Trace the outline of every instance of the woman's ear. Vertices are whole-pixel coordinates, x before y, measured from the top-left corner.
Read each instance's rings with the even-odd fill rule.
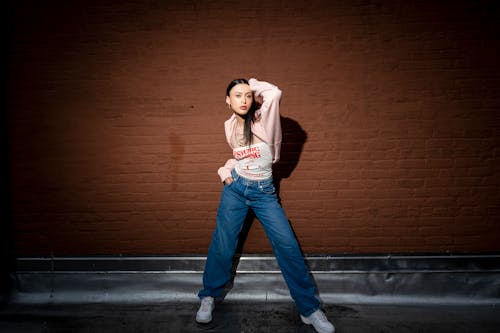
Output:
[[[226,96],[226,105],[227,103],[229,107],[230,104],[230,100],[229,96]]]

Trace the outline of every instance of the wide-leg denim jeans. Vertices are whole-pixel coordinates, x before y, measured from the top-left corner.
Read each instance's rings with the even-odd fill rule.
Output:
[[[315,286],[288,220],[277,198],[272,178],[261,181],[255,181],[244,178],[233,171],[233,181],[230,185],[224,186],[217,215],[217,222],[210,246],[203,276],[203,288],[197,295],[201,298],[208,296],[216,298],[221,296],[225,286],[231,278],[231,271],[233,259],[242,227],[249,208],[251,208],[262,225],[272,246],[274,253],[290,292],[300,314],[308,316],[319,308],[320,304],[315,295]]]

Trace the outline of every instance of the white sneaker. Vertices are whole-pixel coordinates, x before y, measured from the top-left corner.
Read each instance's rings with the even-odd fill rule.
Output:
[[[318,333],[333,333],[335,332],[335,328],[328,320],[326,316],[322,311],[318,309],[318,310],[313,313],[309,316],[308,317],[300,316],[303,323],[310,325],[311,325],[315,328]]]
[[[201,300],[201,304],[199,309],[196,315],[196,321],[199,323],[204,323],[204,324],[208,323],[212,321],[212,312],[215,307],[214,302],[214,298],[209,296],[205,297]]]

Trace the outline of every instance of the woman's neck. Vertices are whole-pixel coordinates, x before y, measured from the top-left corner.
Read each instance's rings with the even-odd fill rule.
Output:
[[[237,114],[236,115],[236,121],[238,126],[244,127],[245,121],[245,119],[241,116]]]

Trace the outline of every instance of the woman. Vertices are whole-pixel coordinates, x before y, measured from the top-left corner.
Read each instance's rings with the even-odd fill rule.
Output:
[[[276,258],[289,289],[304,323],[313,325],[319,333],[334,333],[334,328],[320,309],[319,301],[315,296],[315,288],[296,239],[284,211],[278,202],[272,178],[272,164],[279,160],[282,133],[280,123],[279,106],[281,92],[275,85],[254,79],[235,79],[228,85],[226,93],[226,102],[233,115],[224,123],[226,138],[233,151],[233,158],[217,171],[224,185],[217,215],[217,222],[210,246],[203,276],[203,288],[199,293],[201,304],[196,316],[196,322],[207,323],[211,321],[214,307],[214,298],[221,297],[225,285],[230,281],[232,264],[240,232],[249,209],[251,208],[262,225],[271,243]],[[263,100],[258,109],[254,97]]]

